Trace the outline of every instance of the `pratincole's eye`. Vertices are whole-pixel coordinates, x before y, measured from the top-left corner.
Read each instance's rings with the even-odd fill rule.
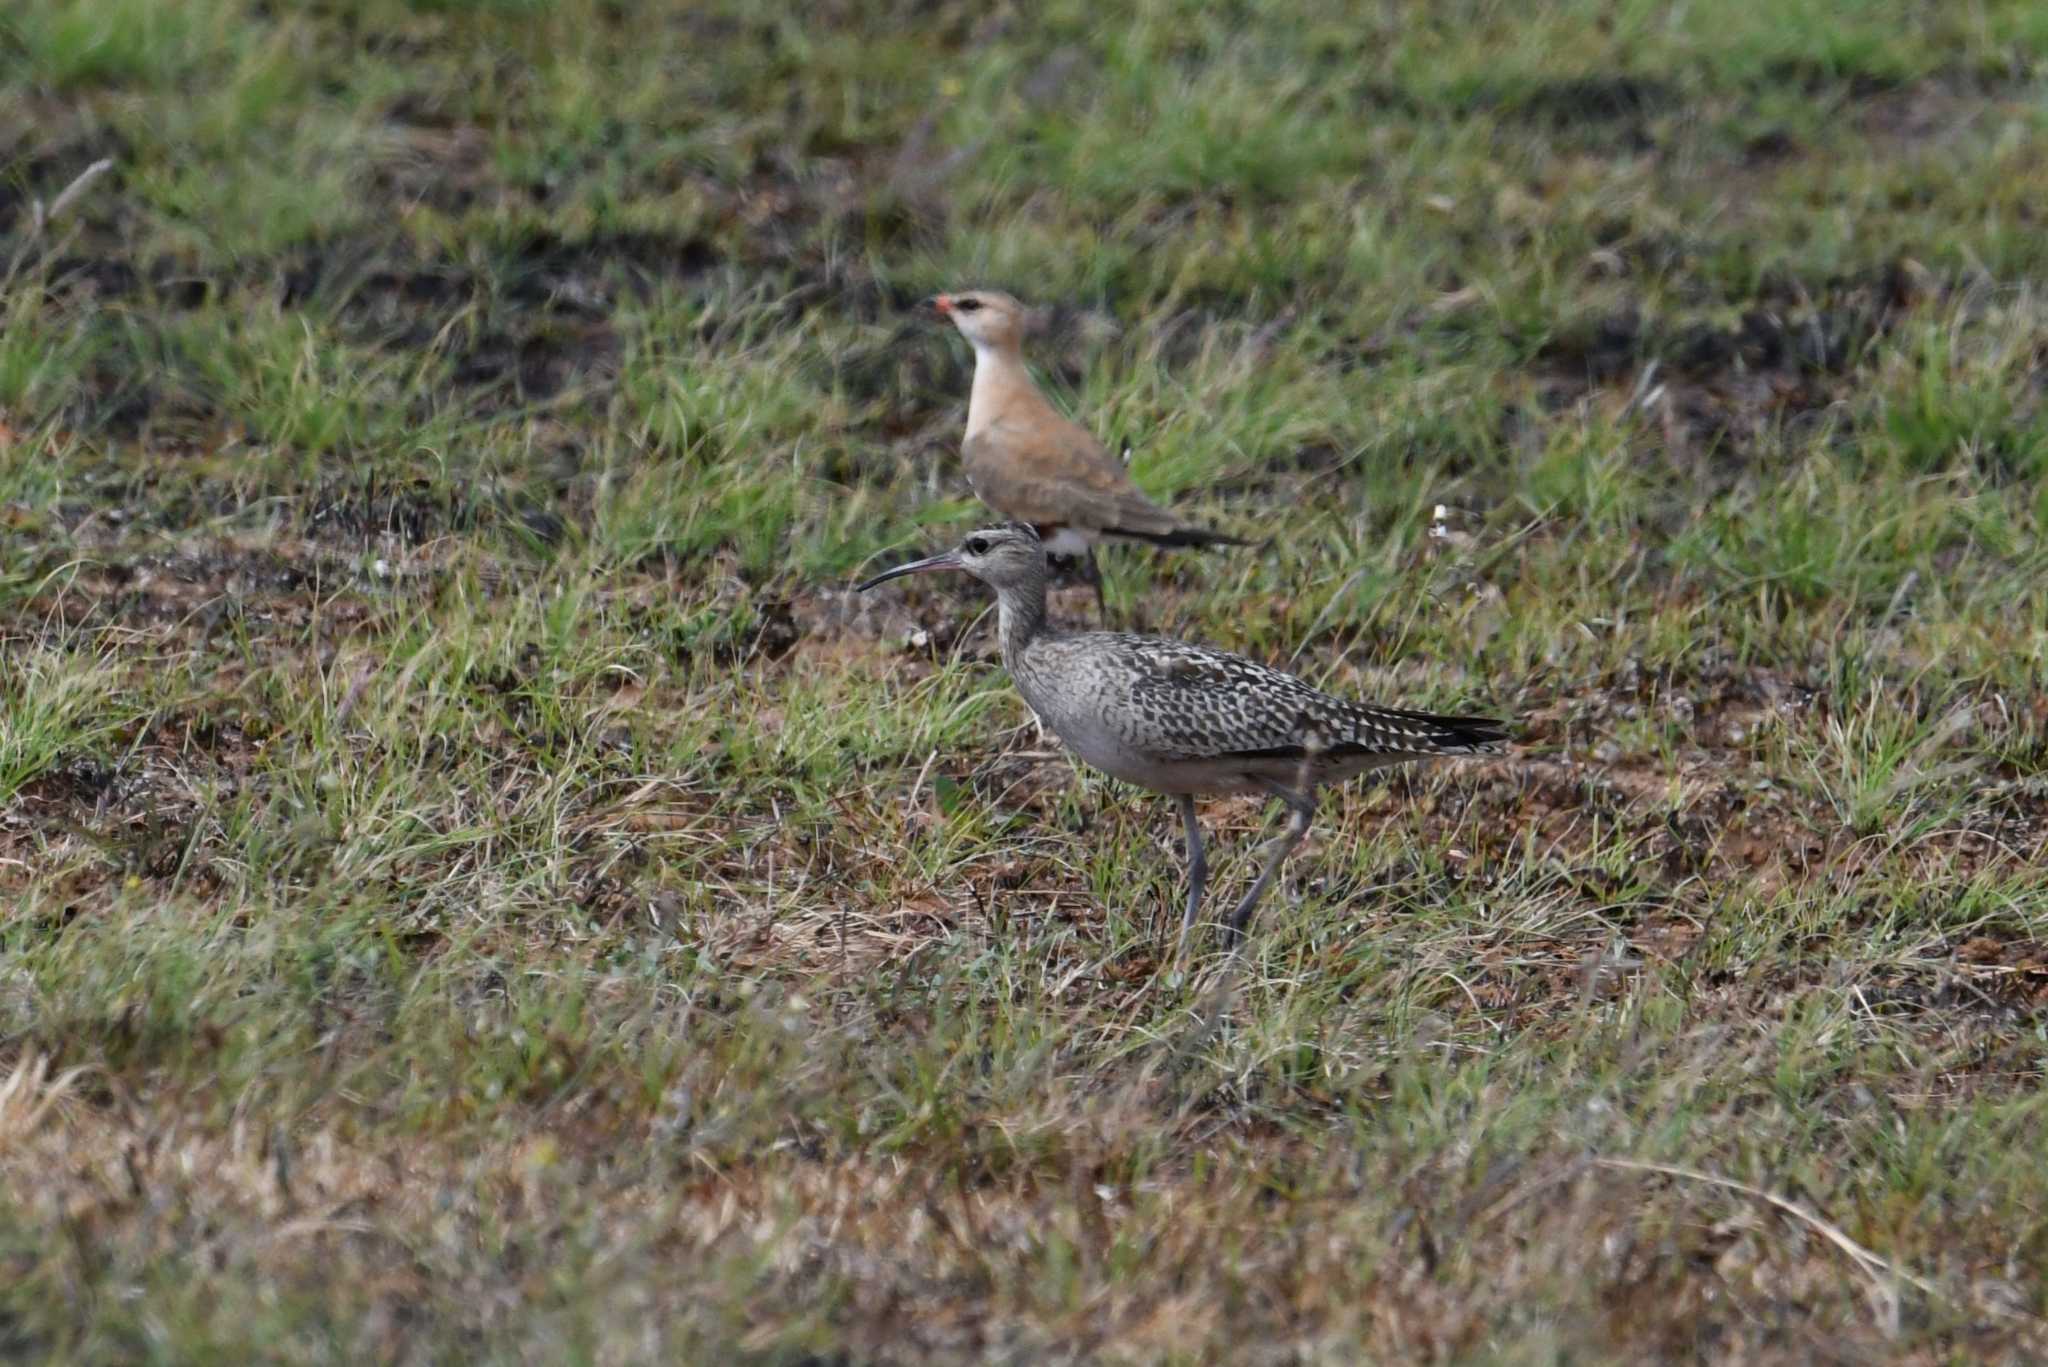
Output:
[[[981,301],[971,297],[955,300],[953,307],[957,310],[963,312],[972,312],[978,310],[982,307]]]
[[[978,556],[986,554],[989,548],[989,544],[986,539],[976,536],[967,540],[964,547],[969,554]]]

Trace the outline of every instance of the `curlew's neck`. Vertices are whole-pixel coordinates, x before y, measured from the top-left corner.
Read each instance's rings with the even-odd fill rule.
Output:
[[[1034,575],[1020,582],[1001,586],[998,591],[999,631],[1005,663],[1015,674],[1015,666],[1031,642],[1048,633],[1046,594],[1046,571],[1042,561]]]
[[[965,436],[970,439],[994,425],[1017,408],[1043,403],[1017,346],[977,342],[975,346],[976,364],[972,383]]]

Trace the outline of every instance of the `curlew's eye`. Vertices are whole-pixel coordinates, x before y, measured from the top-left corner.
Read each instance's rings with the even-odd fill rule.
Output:
[[[979,310],[982,306],[981,300],[971,297],[954,300],[953,309],[962,312],[971,312]]]
[[[967,539],[964,549],[970,554],[977,556],[985,555],[989,549],[989,543],[984,537],[977,536]]]

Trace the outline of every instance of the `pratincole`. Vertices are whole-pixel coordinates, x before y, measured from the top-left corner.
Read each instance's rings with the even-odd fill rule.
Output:
[[[1126,469],[1088,430],[1062,415],[1032,380],[1020,350],[1028,311],[1015,297],[997,291],[978,290],[933,296],[925,306],[948,319],[973,346],[976,358],[963,447],[963,470],[977,498],[1001,515],[1032,526],[1051,555],[1081,558],[1083,575],[1094,591],[1099,612],[1108,617],[1095,546],[1104,541],[1170,547],[1245,546],[1249,542],[1190,522],[1152,500],[1137,486]]]
[[[1285,803],[1291,819],[1273,843],[1258,877],[1224,924],[1228,943],[1236,944],[1280,865],[1310,829],[1319,787],[1410,759],[1498,754],[1508,738],[1504,723],[1486,718],[1444,716],[1355,702],[1329,695],[1288,674],[1225,651],[1163,638],[1108,632],[1067,632],[1049,627],[1046,608],[1047,558],[1043,541],[1029,525],[1011,524],[972,532],[955,550],[893,568],[858,585],[859,591],[913,573],[961,569],[996,590],[1003,660],[1020,692],[1044,725],[1085,762],[1117,778],[1176,798],[1185,829],[1190,882],[1180,939],[1183,948],[1200,912],[1207,875],[1194,797],[1207,794],[1261,793]]]

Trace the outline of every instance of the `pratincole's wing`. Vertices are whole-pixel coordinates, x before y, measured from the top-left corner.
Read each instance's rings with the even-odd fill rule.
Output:
[[[1104,536],[1169,545],[1244,544],[1238,540],[1185,521],[1147,496],[1132,480],[1127,470],[1087,430],[1050,412],[1030,421],[997,422],[968,440],[963,448],[963,465],[971,485],[982,501],[1006,516],[1038,526],[1071,526]]]

